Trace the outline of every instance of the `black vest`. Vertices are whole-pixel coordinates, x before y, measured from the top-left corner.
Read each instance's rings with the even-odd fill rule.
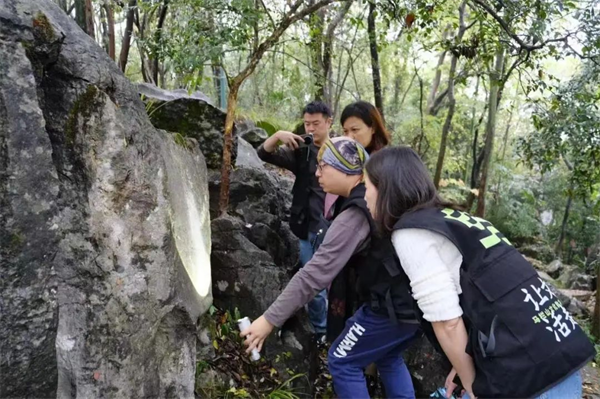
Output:
[[[371,230],[369,241],[352,256],[344,268],[333,281],[330,290],[328,316],[328,327],[327,338],[332,341],[343,331],[346,320],[356,311],[357,307],[364,303],[376,313],[388,316],[393,320],[412,323],[416,323],[415,308],[414,301],[410,293],[409,281],[402,268],[389,239],[381,238],[376,235],[374,222],[364,200],[365,190],[364,184],[358,184],[347,198],[339,197],[335,204],[333,220],[349,207],[357,207],[368,219]],[[322,218],[314,245],[315,250],[322,241],[330,222]]]
[[[294,171],[295,176],[295,180],[292,191],[293,197],[290,212],[290,227],[293,233],[300,239],[307,239],[309,230],[310,216],[309,202],[310,188],[310,178],[315,175],[317,167],[317,162],[315,154],[311,150],[312,144],[308,145],[302,145],[295,151],[296,159],[296,167]]]
[[[512,398],[535,397],[559,383],[565,378],[582,367],[594,356],[595,352],[588,338],[551,290],[547,283],[540,279],[532,266],[510,243],[503,235],[488,222],[465,213],[448,209],[429,208],[405,214],[395,225],[393,229],[416,228],[434,231],[448,238],[459,250],[463,257],[460,273],[461,296],[460,303],[469,334],[467,352],[473,357],[477,375],[472,389],[475,395],[482,398]]]

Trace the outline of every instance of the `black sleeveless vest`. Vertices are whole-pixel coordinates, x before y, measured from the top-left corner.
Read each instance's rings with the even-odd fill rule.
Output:
[[[448,238],[459,250],[463,257],[460,273],[461,294],[460,303],[469,334],[467,352],[473,357],[476,370],[473,392],[478,398],[512,398],[535,397],[559,383],[565,378],[585,365],[595,354],[594,348],[585,334],[561,303],[546,282],[540,279],[532,266],[490,222],[462,212],[449,209],[429,208],[405,214],[395,225],[393,229],[418,228],[436,232]]]
[[[402,268],[389,239],[376,237],[374,222],[364,200],[365,190],[364,184],[360,184],[351,191],[350,196],[346,198],[340,197],[335,204],[333,220],[348,208],[355,207],[361,211],[367,217],[371,230],[369,241],[352,256],[344,268],[333,281],[329,293],[329,299],[327,339],[333,341],[343,331],[345,322],[356,310],[363,303],[370,307],[375,313],[388,316],[393,320],[411,323],[417,323],[415,313],[415,304],[410,292],[409,281]],[[316,249],[322,241],[330,222],[322,218],[314,245]]]

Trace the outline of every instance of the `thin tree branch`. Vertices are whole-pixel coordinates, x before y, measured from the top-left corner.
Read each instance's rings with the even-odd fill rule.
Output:
[[[417,72],[415,71],[412,78],[407,87],[398,106],[398,109],[400,109],[403,105],[407,96],[408,92],[409,92],[411,87],[412,87],[414,81],[417,76]],[[420,79],[420,84],[422,84],[422,79]]]
[[[534,51],[542,48],[551,43],[562,42],[568,44],[568,39],[573,33],[569,33],[565,36],[560,38],[550,39],[547,40],[535,45],[526,43],[516,34],[512,32],[506,21],[496,13],[496,11],[491,7],[483,0],[471,0],[476,5],[477,5],[483,9],[493,18],[498,22],[501,27],[512,39],[518,43],[521,48],[527,51]]]
[[[297,0],[292,6],[289,12],[285,14],[285,15],[271,35],[260,44],[257,50],[253,52],[251,59],[247,66],[234,78],[235,82],[232,83],[239,85],[252,73],[265,52],[274,44],[290,25],[302,19],[308,15],[325,6],[339,0],[322,0],[311,5],[296,13],[298,9],[303,2],[302,0]],[[350,0],[341,0],[345,2]]]
[[[276,26],[275,22],[272,17],[270,13],[263,0],[259,0],[266,13],[270,20],[272,27],[275,28]]]
[[[301,64],[307,68],[313,73],[319,73],[319,71],[314,70],[308,63],[298,58],[293,55],[281,50],[270,49],[265,52],[269,52],[284,55],[291,58],[297,62]],[[340,88],[340,90],[344,90],[355,97],[353,92],[348,89],[345,88],[341,85],[340,85],[332,79],[328,79],[326,78],[329,82],[330,83]]]
[[[336,28],[343,19],[349,10],[353,2],[353,0],[347,0],[345,5],[339,10],[337,14],[334,18],[330,23],[327,29],[326,34],[327,37],[332,37]]]

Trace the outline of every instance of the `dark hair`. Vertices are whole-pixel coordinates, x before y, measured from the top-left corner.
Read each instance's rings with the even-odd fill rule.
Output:
[[[303,110],[302,115],[307,114],[321,114],[325,117],[327,118],[331,118],[332,117],[332,113],[329,107],[324,103],[320,101],[313,101],[305,106]]]
[[[340,119],[342,126],[349,117],[356,117],[360,119],[368,126],[374,129],[374,133],[370,145],[366,149],[369,154],[380,150],[388,145],[391,141],[389,133],[385,127],[382,116],[376,107],[369,103],[364,101],[357,101],[346,106],[343,111]]]
[[[441,198],[425,165],[415,151],[407,146],[385,148],[371,156],[365,167],[368,178],[378,191],[375,220],[384,234],[390,234],[395,223],[406,213],[425,208],[436,207],[448,207],[459,209],[456,205],[445,201]]]

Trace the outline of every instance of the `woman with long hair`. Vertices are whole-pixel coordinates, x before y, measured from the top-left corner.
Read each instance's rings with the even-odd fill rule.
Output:
[[[350,137],[357,141],[366,149],[370,155],[385,147],[391,143],[390,135],[386,128],[381,115],[377,108],[368,102],[362,101],[357,101],[346,106],[342,112],[340,120],[343,130],[344,136]]]
[[[595,354],[590,341],[545,281],[541,280],[531,265],[490,222],[461,211],[441,199],[425,166],[418,155],[409,147],[402,146],[383,149],[372,156],[366,166],[366,203],[382,234],[390,238],[411,285],[412,293],[422,314],[424,330],[431,325],[433,332],[428,337],[439,345],[454,367],[446,381],[447,388],[452,388],[452,380],[456,372],[470,397],[517,398],[530,397],[572,399],[581,397],[582,383],[579,371]]]

